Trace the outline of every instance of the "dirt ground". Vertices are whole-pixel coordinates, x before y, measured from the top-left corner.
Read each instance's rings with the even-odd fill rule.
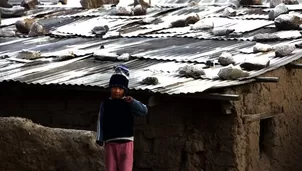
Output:
[[[90,131],[71,130],[45,127],[34,123],[30,120],[16,117],[0,117],[0,135],[0,170],[15,171],[73,171],[104,171],[103,154],[103,149],[95,144],[95,133]]]

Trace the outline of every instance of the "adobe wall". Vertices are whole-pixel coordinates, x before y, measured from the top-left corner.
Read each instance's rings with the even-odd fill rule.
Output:
[[[236,140],[236,147],[238,150],[236,154],[238,161],[238,169],[244,171],[295,171],[302,170],[302,164],[301,160],[302,156],[302,88],[302,70],[296,69],[287,69],[283,67],[279,69],[268,73],[263,76],[276,76],[280,78],[279,83],[255,83],[235,88],[229,92],[242,94],[242,100],[235,103],[238,118],[237,122],[238,128]],[[260,125],[259,121],[248,123],[243,123],[242,119],[240,118],[242,114],[256,114],[258,113],[282,113],[271,119],[262,120]]]
[[[0,108],[1,116],[18,116],[31,119],[36,123],[46,126],[64,128],[70,128],[86,130],[94,130],[96,120],[102,96],[102,94],[96,94],[91,92],[56,89],[49,88],[41,86],[35,87],[21,86],[18,84],[12,83],[8,83],[0,86],[1,99],[0,100]]]
[[[221,104],[217,101],[205,101],[180,98],[171,98],[165,95],[156,106],[149,108],[149,116],[135,119],[135,171],[236,171],[237,165],[234,150],[236,123],[237,122],[236,115],[225,115],[221,114]],[[106,94],[99,92],[94,92],[75,90],[63,90],[40,86],[24,88],[10,83],[10,84],[0,84],[1,97],[0,100],[0,112],[1,116],[18,116],[32,119],[34,122],[53,127],[84,129],[96,131],[96,122],[100,101]],[[136,95],[138,99],[146,103],[148,97]]]
[[[136,152],[136,159],[135,164],[138,171],[154,170],[167,171],[218,171],[232,171],[236,167],[235,162],[236,158],[233,147],[234,141],[234,117],[230,115],[225,115],[221,114],[221,110],[220,103],[216,101],[205,101],[177,99],[167,99],[158,106],[150,108],[150,115],[143,122],[144,124],[136,126]]]

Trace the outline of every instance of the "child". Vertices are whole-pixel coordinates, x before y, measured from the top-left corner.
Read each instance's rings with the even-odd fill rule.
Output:
[[[133,163],[133,143],[134,139],[133,126],[133,116],[146,116],[148,111],[145,105],[129,96],[125,96],[126,91],[127,92],[129,80],[128,79],[129,75],[129,71],[126,66],[120,65],[115,68],[115,72],[110,79],[109,86],[111,94],[110,98],[102,102],[99,114],[97,126],[97,143],[102,146],[105,142],[105,165],[106,171],[132,171]]]

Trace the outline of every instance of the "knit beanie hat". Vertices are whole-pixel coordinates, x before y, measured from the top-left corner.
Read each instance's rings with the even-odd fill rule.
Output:
[[[124,89],[125,90],[129,89],[128,88],[129,80],[129,74],[130,76],[128,68],[124,65],[118,65],[114,67],[114,71],[115,71],[113,75],[111,77],[109,82],[109,86],[110,88],[113,87],[120,87]]]

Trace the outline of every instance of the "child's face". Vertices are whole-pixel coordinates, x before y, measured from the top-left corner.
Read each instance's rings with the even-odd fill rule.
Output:
[[[123,89],[119,87],[112,87],[111,90],[111,98],[115,99],[119,99],[123,97],[124,95],[124,89]]]

